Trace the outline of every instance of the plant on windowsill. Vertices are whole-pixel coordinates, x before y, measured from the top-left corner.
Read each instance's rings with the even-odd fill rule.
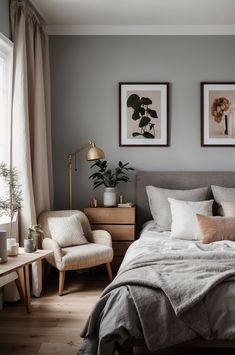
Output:
[[[10,221],[10,226],[9,237],[7,240],[7,247],[8,255],[18,255],[18,243],[16,243],[16,238],[12,238],[12,226],[14,217],[17,211],[22,208],[22,200],[23,202],[22,195],[21,186],[18,181],[18,174],[15,168],[8,168],[5,163],[0,163],[0,178],[2,178],[4,187],[3,191],[3,195],[0,196],[0,216],[5,215],[9,217]]]
[[[89,179],[92,179],[94,188],[95,189],[103,184],[105,186],[104,197],[104,203],[103,201],[105,207],[111,207],[116,205],[116,187],[122,182],[126,182],[130,181],[128,174],[129,171],[133,171],[135,169],[131,167],[130,168],[129,163],[123,163],[119,160],[118,166],[112,170],[109,168],[106,160],[102,161],[98,159],[90,168],[98,167],[98,171],[90,175]]]
[[[42,231],[41,225],[34,225],[30,227],[29,227],[27,231],[27,236],[24,241],[24,249],[26,253],[31,253],[37,250],[37,237],[41,234],[43,234],[43,229]]]

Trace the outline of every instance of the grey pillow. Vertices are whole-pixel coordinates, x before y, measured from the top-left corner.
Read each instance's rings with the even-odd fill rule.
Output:
[[[213,193],[214,199],[218,205],[218,214],[224,216],[224,212],[221,202],[235,202],[235,188],[230,188],[213,185],[211,187]]]
[[[150,210],[153,218],[157,224],[159,231],[164,231],[171,230],[171,226],[172,220],[170,205],[168,199],[171,198],[186,201],[202,201],[208,199],[208,194],[209,188],[205,187],[189,190],[173,190],[155,187],[153,186],[146,186],[146,189],[149,202]]]

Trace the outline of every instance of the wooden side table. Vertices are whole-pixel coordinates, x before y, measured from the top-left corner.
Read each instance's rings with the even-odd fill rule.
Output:
[[[128,248],[135,239],[136,207],[126,207],[128,208],[118,207],[111,208],[103,207],[99,207],[95,208],[85,208],[84,212],[87,216],[90,222],[92,230],[102,229],[107,230],[111,234],[112,238],[114,253],[114,258],[112,263],[112,267],[114,271],[118,269]]]
[[[27,312],[30,313],[31,311],[30,292],[29,269],[29,265],[36,261],[42,260],[54,252],[50,250],[38,250],[33,253],[25,253],[23,248],[19,248],[19,255],[12,257],[8,257],[8,261],[6,263],[0,264],[0,278],[13,272],[16,271],[18,276],[17,283],[18,289],[20,293],[20,296],[24,298]],[[23,275],[24,285],[21,285],[20,281],[20,277],[19,270],[23,267]],[[24,293],[22,292],[24,288]]]

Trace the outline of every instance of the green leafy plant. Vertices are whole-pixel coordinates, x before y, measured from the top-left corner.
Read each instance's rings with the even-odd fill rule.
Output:
[[[33,236],[36,235],[42,234],[44,233],[42,229],[41,225],[37,224],[39,225],[34,225],[28,228],[27,231],[28,232],[27,235],[27,239],[33,239]]]
[[[12,224],[15,213],[22,207],[22,200],[23,202],[22,195],[21,186],[18,181],[18,174],[15,168],[7,168],[7,165],[5,163],[1,163],[0,166],[0,176],[3,180],[4,185],[6,186],[5,193],[3,196],[0,196],[0,216],[5,215],[7,215],[10,219],[10,236],[11,238],[12,230]]]
[[[152,104],[152,100],[148,97],[144,97],[140,98],[137,94],[132,94],[128,97],[127,102],[127,107],[131,107],[133,110],[132,119],[136,121],[139,120],[139,125],[140,131],[138,132],[133,132],[132,137],[143,136],[143,138],[151,139],[155,138],[155,124],[152,120],[152,118],[158,119],[157,111],[148,107]]]
[[[135,169],[131,167],[129,167],[129,163],[127,163],[123,164],[120,160],[117,167],[112,170],[109,168],[106,160],[102,161],[101,160],[97,160],[91,167],[91,168],[96,167],[98,167],[98,171],[90,175],[89,179],[93,179],[93,183],[94,189],[102,185],[106,187],[114,187],[118,186],[120,182],[126,182],[130,181],[130,179],[127,174],[128,171],[132,171]]]

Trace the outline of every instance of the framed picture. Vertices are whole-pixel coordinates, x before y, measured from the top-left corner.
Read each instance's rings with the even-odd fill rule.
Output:
[[[152,146],[169,146],[168,127],[168,103],[169,83],[119,83],[119,116],[120,120],[119,129],[119,146],[141,146],[145,147]]]
[[[235,83],[215,83],[212,82],[208,83],[201,83],[201,146],[218,146],[222,147],[235,146]]]

